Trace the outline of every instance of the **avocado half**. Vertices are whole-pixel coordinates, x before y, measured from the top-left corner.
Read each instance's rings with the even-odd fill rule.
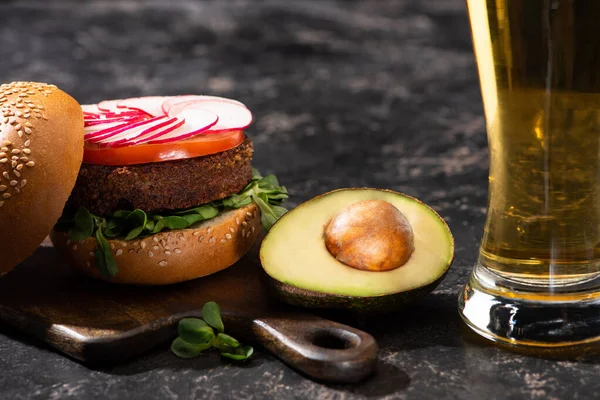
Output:
[[[398,192],[378,189],[359,188],[355,189],[341,189],[326,193],[304,203],[287,213],[273,226],[263,242],[260,251],[260,259],[267,276],[267,282],[273,294],[286,303],[303,307],[343,309],[369,313],[388,312],[399,308],[432,292],[448,271],[454,256],[454,240],[448,225],[434,210],[417,199]],[[393,270],[380,272],[360,270],[347,266],[332,256],[326,248],[323,236],[328,223],[341,211],[350,205],[365,200],[383,200],[393,205],[405,215],[413,229],[414,239],[414,251],[405,264]]]

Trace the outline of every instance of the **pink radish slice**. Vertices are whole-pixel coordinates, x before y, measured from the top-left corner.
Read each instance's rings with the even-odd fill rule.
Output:
[[[84,126],[88,127],[89,126],[93,126],[107,124],[117,122],[126,122],[131,121],[136,119],[136,117],[121,117],[119,118],[103,118],[87,119],[89,120],[84,119]]]
[[[152,116],[159,116],[167,114],[163,112],[162,105],[164,101],[164,97],[160,96],[149,96],[147,97],[131,98],[123,100],[117,103],[117,107],[123,109],[123,108],[128,109],[138,110],[146,113]]]
[[[244,104],[236,100],[220,97],[215,96],[193,95],[183,95],[181,96],[175,96],[165,97],[162,105],[162,109],[164,113],[169,114],[170,109],[175,105],[180,103],[199,100],[205,100],[224,101],[229,102],[240,105],[246,107]]]
[[[101,101],[101,102],[97,104],[97,106],[100,111],[107,112],[117,113],[117,112],[121,111],[117,106],[118,102],[119,102],[123,99],[116,99],[114,100],[109,100]]]
[[[92,134],[87,137],[87,139],[84,135],[85,140],[91,143],[96,143],[105,139],[112,137],[121,133],[127,130],[135,128],[149,124],[153,122],[153,118],[144,118],[142,119],[137,119],[132,121],[128,121],[118,126],[103,131],[99,131]]]
[[[200,100],[175,105],[170,108],[169,116],[177,116],[190,109],[199,110],[203,109],[213,112],[219,116],[218,122],[210,128],[211,131],[232,130],[240,130],[249,126],[252,121],[252,114],[247,108],[234,103],[217,100]]]
[[[186,120],[175,117],[173,118],[178,121],[158,131],[152,132],[145,135],[142,135],[132,140],[126,142],[122,142],[116,145],[115,147],[129,146],[147,143],[153,139],[167,134],[179,128],[184,125],[185,121]]]
[[[84,114],[87,113],[97,114],[101,112],[101,111],[96,104],[82,104],[81,107]]]
[[[119,144],[156,131],[161,129],[178,121],[178,118],[170,118],[165,115],[161,116],[155,117],[147,121],[149,122],[129,129],[124,129],[122,132],[99,141],[97,143],[105,145],[109,147]]]
[[[120,122],[112,122],[114,123],[89,126],[84,127],[84,140],[87,140],[96,136],[104,133],[107,131],[126,125],[126,123]]]
[[[153,139],[147,142],[148,143],[153,144],[166,143],[185,139],[199,134],[207,130],[217,123],[219,119],[218,115],[210,111],[203,109],[190,108],[182,111],[176,116],[179,118],[185,119],[185,124],[179,128],[172,131],[166,134]]]

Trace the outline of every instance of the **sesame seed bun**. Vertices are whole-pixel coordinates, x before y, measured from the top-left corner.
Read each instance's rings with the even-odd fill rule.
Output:
[[[202,222],[192,229],[186,229],[162,232],[148,237],[128,241],[120,240],[108,240],[119,271],[112,279],[103,279],[95,265],[95,253],[97,246],[95,238],[89,238],[82,242],[71,242],[66,232],[52,231],[51,236],[52,243],[66,258],[70,265],[86,275],[114,283],[148,285],[159,285],[176,283],[201,277],[217,272],[232,265],[248,252],[258,237],[261,228],[259,208],[252,203],[245,207],[225,212],[210,220]]]
[[[57,221],[74,186],[83,157],[83,113],[77,101],[53,85],[30,82],[14,82],[0,86],[0,228],[0,275],[7,273],[32,253],[44,239]]]

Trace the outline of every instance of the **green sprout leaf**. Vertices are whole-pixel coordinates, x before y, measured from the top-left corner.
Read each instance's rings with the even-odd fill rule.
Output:
[[[80,207],[75,213],[73,221],[74,225],[69,232],[70,239],[74,241],[82,241],[88,238],[93,235],[94,229],[94,219],[92,214],[84,207]]]
[[[233,352],[220,352],[221,356],[235,360],[240,361],[246,360],[248,359],[253,355],[254,351],[253,347],[249,346],[243,346],[235,348]]]
[[[214,328],[220,333],[224,333],[224,326],[221,318],[219,306],[214,302],[207,302],[202,309],[202,316],[205,322]]]
[[[218,334],[215,338],[213,344],[213,346],[219,349],[226,350],[234,349],[240,346],[240,343],[234,338],[226,334],[222,333],[218,333]]]
[[[171,349],[174,354],[179,357],[184,358],[192,358],[200,355],[204,351],[211,347],[211,343],[201,344],[193,344],[186,341],[180,337],[178,337],[172,342]]]
[[[202,319],[194,318],[185,318],[180,320],[178,326],[178,332],[180,337],[187,342],[193,344],[210,344],[215,337],[213,329],[204,321]]]
[[[112,255],[109,243],[103,235],[101,229],[96,229],[96,238],[98,245],[95,256],[96,265],[102,275],[107,278],[112,278],[118,272],[118,268],[114,259]]]

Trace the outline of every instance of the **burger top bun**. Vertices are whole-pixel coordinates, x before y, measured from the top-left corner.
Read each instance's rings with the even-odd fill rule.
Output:
[[[0,85],[0,275],[7,273],[35,251],[56,223],[74,186],[83,157],[83,113],[77,101],[53,85],[30,82],[14,82]]]

